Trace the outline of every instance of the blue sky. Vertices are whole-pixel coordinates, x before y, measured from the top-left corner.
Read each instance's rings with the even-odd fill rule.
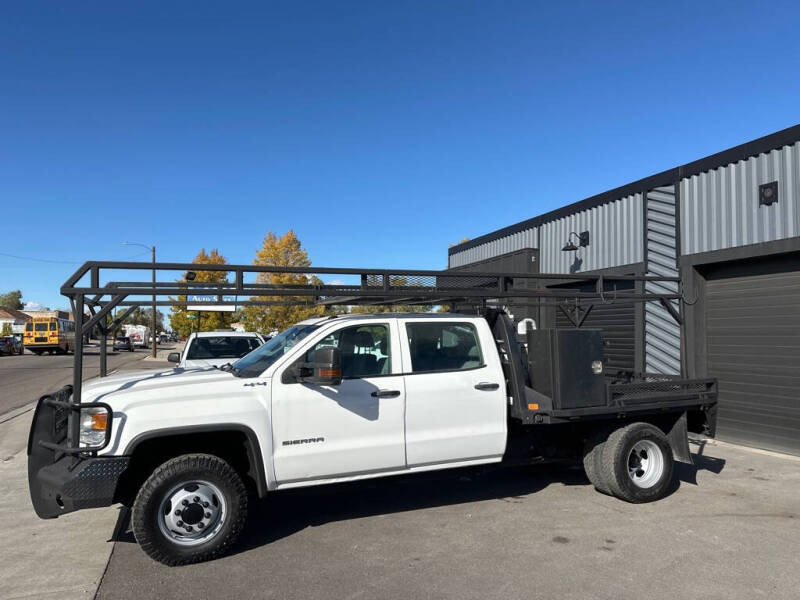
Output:
[[[445,268],[448,244],[484,233],[642,177],[800,122],[800,4],[793,2],[580,3],[534,2],[96,2],[62,3],[28,1],[4,6],[0,31],[0,253],[65,263],[39,262],[0,255],[0,291],[22,288],[25,300],[64,307],[58,288],[79,262],[90,259],[150,259],[144,250],[121,246],[125,240],[156,244],[161,261],[189,261],[202,247],[219,249],[231,262],[250,263],[266,232],[295,229],[316,266]]]

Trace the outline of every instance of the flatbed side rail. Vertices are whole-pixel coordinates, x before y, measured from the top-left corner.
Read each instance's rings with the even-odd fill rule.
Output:
[[[713,379],[685,379],[678,376],[660,375],[645,375],[643,379],[619,383],[611,382],[606,385],[607,403],[609,407],[623,407],[643,403],[651,402],[656,399],[662,402],[677,401],[687,399],[694,399],[697,404],[715,400],[717,396],[717,381]]]

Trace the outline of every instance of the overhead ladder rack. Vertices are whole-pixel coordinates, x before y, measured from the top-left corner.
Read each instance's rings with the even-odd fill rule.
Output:
[[[144,306],[183,306],[198,304],[190,296],[203,296],[203,305],[244,307],[251,306],[309,305],[336,306],[375,305],[453,305],[480,310],[489,305],[513,307],[532,303],[557,306],[570,316],[577,327],[595,304],[659,302],[679,321],[683,291],[678,277],[620,275],[498,273],[422,270],[338,268],[95,261],[83,264],[61,287],[61,293],[71,301],[76,331],[72,394],[73,404],[81,403],[83,355],[83,339],[96,329],[101,333],[100,364],[101,377],[106,374],[107,356],[106,337],[135,309]],[[649,293],[644,292],[646,282],[662,283],[659,289],[673,289],[677,292]],[[581,282],[581,289],[547,287],[547,283]],[[211,282],[198,281],[198,273],[213,272],[223,281]],[[118,308],[124,308],[108,326],[108,315]],[[136,277],[152,274],[152,281],[142,281]],[[69,427],[72,438],[76,428]],[[617,292],[617,285],[626,290]]]

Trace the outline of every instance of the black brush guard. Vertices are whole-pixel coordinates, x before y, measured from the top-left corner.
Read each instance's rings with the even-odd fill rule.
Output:
[[[97,402],[76,404],[71,403],[72,387],[68,385],[53,393],[40,398],[35,409],[27,446],[29,487],[32,503],[38,516],[42,518],[54,518],[62,514],[85,508],[112,505],[118,479],[127,466],[129,460],[125,457],[97,457],[97,452],[107,446],[111,439],[112,413],[109,405]],[[104,408],[109,414],[103,445],[91,448],[71,446],[67,443],[70,423],[79,419],[81,410],[90,408]]]

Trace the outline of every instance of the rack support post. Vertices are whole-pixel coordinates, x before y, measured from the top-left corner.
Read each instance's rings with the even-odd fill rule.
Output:
[[[72,402],[78,405],[81,401],[83,357],[83,344],[84,336],[83,332],[84,316],[84,293],[77,293],[75,299],[75,313],[74,315],[75,327],[74,361],[73,366],[73,387]],[[70,411],[69,417],[68,438],[68,446],[77,446],[79,443],[80,414],[74,411]]]
[[[107,340],[108,330],[105,326],[100,326],[101,333],[100,364],[100,377],[105,377],[107,374]]]

